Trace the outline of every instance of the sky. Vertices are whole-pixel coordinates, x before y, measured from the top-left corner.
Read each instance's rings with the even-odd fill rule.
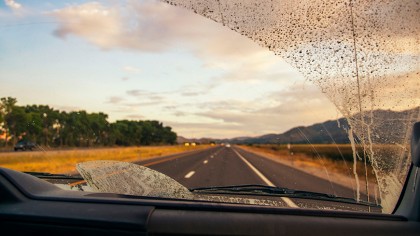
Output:
[[[0,97],[12,96],[18,99],[18,105],[37,104],[46,104],[56,109],[68,111],[83,110],[90,112],[105,112],[111,121],[124,119],[137,120],[153,119],[161,121],[183,137],[229,138],[243,136],[255,136],[271,133],[280,133],[299,125],[308,125],[340,117],[333,105],[316,86],[307,81],[291,66],[272,52],[222,25],[186,10],[156,1],[108,1],[100,2],[78,1],[24,1],[4,0],[0,5]]]

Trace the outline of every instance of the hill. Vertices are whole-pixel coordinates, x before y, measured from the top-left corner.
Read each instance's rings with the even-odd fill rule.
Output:
[[[315,144],[342,143],[350,143],[348,136],[349,124],[345,118],[341,118],[336,120],[331,120],[307,126],[301,126],[293,128],[281,134],[268,134],[257,137],[236,139],[223,140],[226,142],[248,144],[248,143],[261,144],[274,144],[297,143],[311,143]],[[371,130],[374,135],[371,140],[376,143],[383,143],[398,142],[405,134],[407,125],[411,125],[412,120],[420,114],[420,107],[403,111],[381,110],[376,110],[372,112],[374,118],[371,126]],[[370,113],[365,115],[365,120],[369,120]],[[360,114],[358,114],[353,118],[360,119]]]

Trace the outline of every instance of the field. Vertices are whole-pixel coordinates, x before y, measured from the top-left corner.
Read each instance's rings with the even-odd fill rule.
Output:
[[[76,171],[75,166],[78,163],[86,161],[101,160],[110,160],[125,161],[129,162],[142,160],[150,158],[173,154],[206,148],[209,147],[205,145],[193,146],[180,146],[155,146],[133,147],[100,148],[92,149],[55,150],[47,151],[19,152],[0,152],[0,166],[20,171],[30,171],[56,173],[73,173]]]
[[[311,145],[303,144],[295,144],[290,146],[290,150],[286,145],[270,145],[255,145],[241,146],[245,149],[270,156],[271,158],[276,159],[285,163],[296,167],[300,169],[309,169],[307,168],[319,169],[321,172],[325,170],[331,173],[337,173],[353,178],[353,152],[350,144],[339,144],[335,145],[329,144],[315,144]],[[361,159],[358,159],[356,168],[358,175],[365,180],[366,172],[369,182],[376,182],[376,178],[374,174],[373,169],[368,159],[365,167],[363,156],[363,151],[359,145],[356,149]]]
[[[379,191],[384,194],[381,190],[394,188],[400,190],[400,183],[394,181],[388,182],[390,176],[398,178],[402,180],[406,179],[407,160],[409,160],[409,147],[396,144],[377,144],[372,146],[372,150],[375,155],[375,162],[378,168],[374,169],[367,157],[365,162],[365,152],[369,153],[368,150],[363,150],[362,145],[356,145],[357,160],[356,163],[356,171],[354,171],[353,152],[350,144],[321,144],[305,145],[294,144],[289,147],[286,145],[270,145],[242,145],[241,148],[264,156],[282,164],[295,168],[310,174],[353,189],[359,184],[361,192],[367,193],[379,202]],[[358,177],[359,182],[356,181],[354,172],[356,172]],[[379,185],[382,187],[380,191]]]

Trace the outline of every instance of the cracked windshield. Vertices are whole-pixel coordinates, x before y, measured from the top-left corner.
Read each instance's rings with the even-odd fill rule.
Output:
[[[0,167],[28,173],[67,191],[115,193],[140,199],[160,198],[235,204],[245,204],[283,207],[392,213],[402,190],[410,164],[409,140],[413,123],[420,120],[420,2],[415,0],[399,1],[315,0],[291,1],[212,0],[130,1],[44,1],[3,0],[0,6]]]

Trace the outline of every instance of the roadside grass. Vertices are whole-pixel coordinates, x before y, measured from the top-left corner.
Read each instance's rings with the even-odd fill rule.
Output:
[[[179,145],[177,146],[155,146],[133,147],[98,148],[90,149],[55,150],[49,151],[15,152],[6,152],[0,153],[0,166],[11,169],[21,171],[49,172],[50,173],[72,173],[76,171],[75,166],[77,163],[96,160],[112,160],[130,162],[143,160],[156,157],[180,153],[188,151],[203,149],[209,147],[208,145],[186,146]]]
[[[288,150],[287,145],[275,145],[265,144],[263,145],[242,145],[241,147],[249,150],[268,155],[272,158],[279,160],[301,169],[312,167],[317,169],[321,172],[326,170],[330,173],[335,173],[347,176],[353,178],[353,154],[351,144],[311,144],[292,144]],[[361,159],[358,158],[356,168],[357,173],[360,179],[365,179],[367,173],[368,181],[376,183],[376,178],[372,167],[368,159],[367,162],[366,169],[363,157],[363,150],[361,146],[357,146],[356,149]],[[395,148],[388,145],[376,146],[376,149],[391,150]]]

